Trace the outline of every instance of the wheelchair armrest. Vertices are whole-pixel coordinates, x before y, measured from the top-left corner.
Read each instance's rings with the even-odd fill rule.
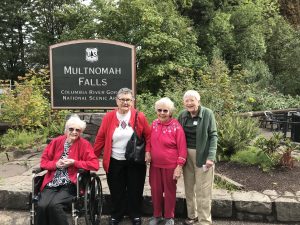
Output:
[[[86,169],[79,168],[78,171],[79,174],[83,174],[91,172],[88,170],[84,170]]]
[[[33,174],[37,174],[45,170],[39,167],[37,168],[33,168],[32,171]]]

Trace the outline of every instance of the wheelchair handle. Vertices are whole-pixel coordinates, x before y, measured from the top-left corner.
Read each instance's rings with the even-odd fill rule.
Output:
[[[39,167],[40,168],[33,168],[32,171],[33,174],[36,174],[41,172],[45,170],[43,169]]]

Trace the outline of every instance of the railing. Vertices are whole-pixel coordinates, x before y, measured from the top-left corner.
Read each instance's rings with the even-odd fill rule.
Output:
[[[291,138],[293,141],[300,142],[300,112],[295,111],[291,112],[283,113],[276,114],[269,111],[265,111],[263,116],[261,117],[260,122],[261,127],[268,128],[268,125],[271,130],[284,132],[283,133],[285,138],[286,136],[287,138],[287,133],[291,131]]]

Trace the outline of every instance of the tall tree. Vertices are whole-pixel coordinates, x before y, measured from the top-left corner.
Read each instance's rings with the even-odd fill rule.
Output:
[[[198,71],[206,65],[206,61],[196,44],[197,40],[197,36],[190,23],[190,21],[180,15],[171,0],[163,1],[150,0],[146,2],[142,0],[122,0],[117,2],[117,6],[108,10],[104,11],[99,20],[103,21],[97,27],[97,32],[100,37],[126,42],[137,46],[137,63],[138,69],[137,73],[139,87],[139,91],[144,91],[149,90],[154,93],[165,86],[170,76],[174,76],[179,80],[185,76],[190,76],[197,79]]]
[[[2,0],[0,8],[0,34],[1,32],[0,41],[0,79],[16,79],[18,75],[23,75],[26,69],[26,54],[28,47],[30,44],[30,33],[32,28],[28,22],[28,18],[29,8],[31,1],[29,0]]]
[[[79,0],[32,0],[31,7],[30,22],[35,29],[32,34],[32,46],[30,50],[29,62],[31,68],[37,68],[42,67],[48,64],[48,47],[53,44],[57,43],[60,39],[63,32],[68,23],[63,15],[65,10],[70,7],[74,7],[79,4]]]

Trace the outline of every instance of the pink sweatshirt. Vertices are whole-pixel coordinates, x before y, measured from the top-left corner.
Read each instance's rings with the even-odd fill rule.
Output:
[[[184,165],[186,160],[187,154],[186,140],[183,128],[181,126],[177,120],[172,117],[169,121],[163,123],[158,119],[154,120],[151,127],[151,166],[162,168],[174,168],[178,165]]]

